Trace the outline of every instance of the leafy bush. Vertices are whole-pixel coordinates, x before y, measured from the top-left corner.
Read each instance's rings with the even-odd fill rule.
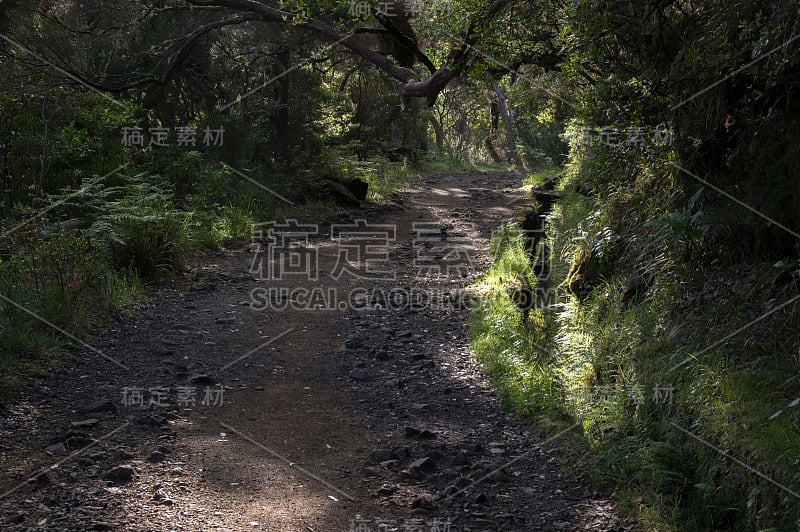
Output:
[[[11,256],[0,262],[0,382],[14,388],[28,376],[39,374],[50,362],[40,359],[44,352],[71,342],[70,336],[85,338],[112,316],[125,312],[142,293],[136,279],[118,275],[113,271],[105,257],[104,251],[79,230],[64,230],[57,232],[48,232],[39,227],[32,229],[17,231],[2,243],[14,252]]]
[[[131,272],[148,281],[179,273],[185,266],[187,239],[187,215],[172,206],[172,195],[150,182],[159,180],[143,173],[133,176],[122,175],[115,178],[118,184],[106,187],[94,185],[87,181],[78,191],[65,190],[63,194],[51,198],[54,213],[63,215],[60,227],[79,228],[105,248],[111,261],[117,268]]]

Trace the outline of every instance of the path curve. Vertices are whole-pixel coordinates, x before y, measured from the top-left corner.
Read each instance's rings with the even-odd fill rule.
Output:
[[[303,269],[311,259],[313,274],[269,279],[269,254],[252,246],[198,258],[186,280],[158,289],[135,319],[117,324],[96,347],[108,358],[89,352],[71,369],[28,390],[0,416],[0,522],[6,530],[229,530],[324,531],[630,530],[615,513],[611,501],[589,488],[586,475],[565,476],[557,445],[546,443],[547,435],[531,433],[517,417],[504,411],[469,352],[462,288],[488,267],[491,231],[526,204],[520,174],[511,172],[460,172],[430,176],[393,196],[387,204],[374,205],[319,227],[288,269]],[[358,252],[367,253],[374,271],[384,271],[385,280],[364,280],[341,270]],[[372,250],[346,239],[357,229],[396,237]],[[443,260],[452,267],[442,275],[421,275],[421,266],[441,265]],[[251,274],[255,257],[263,267],[261,279]],[[449,247],[437,246],[443,228]]]

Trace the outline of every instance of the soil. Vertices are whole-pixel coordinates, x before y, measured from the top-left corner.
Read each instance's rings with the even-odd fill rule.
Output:
[[[462,290],[490,264],[489,245],[492,231],[528,204],[519,173],[509,172],[462,172],[430,176],[388,199],[319,225],[305,244],[270,263],[268,239],[196,258],[185,278],[156,289],[134,318],[119,323],[70,367],[30,388],[0,412],[0,526],[5,530],[107,530],[434,531],[633,530],[632,526],[619,516],[609,495],[595,491],[586,475],[569,468],[559,449],[578,429],[547,435],[504,409],[469,351],[467,324],[470,300]],[[282,280],[270,277],[269,264],[286,267]]]

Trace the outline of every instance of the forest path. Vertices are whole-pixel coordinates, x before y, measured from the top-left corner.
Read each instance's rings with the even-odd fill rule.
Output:
[[[588,487],[588,474],[564,474],[563,460],[547,437],[575,438],[574,433],[544,435],[531,433],[519,418],[504,411],[468,350],[467,309],[459,303],[462,288],[488,267],[491,232],[527,202],[519,174],[511,172],[461,172],[430,176],[395,195],[389,203],[367,207],[335,222],[346,225],[365,219],[368,225],[341,230],[374,232],[371,242],[362,234],[334,242],[329,223],[308,237],[310,246],[281,262],[287,270],[317,272],[269,280],[269,256],[251,246],[198,258],[188,279],[159,289],[133,320],[122,322],[73,367],[27,391],[0,416],[0,525],[7,530],[226,530],[325,531],[629,530],[608,500]],[[359,253],[372,267],[384,280],[365,279],[340,270]],[[419,275],[421,265],[452,267],[438,276]],[[256,257],[264,267],[261,280],[249,274]],[[441,239],[443,228],[449,250],[419,238]],[[423,264],[425,254],[438,257]]]

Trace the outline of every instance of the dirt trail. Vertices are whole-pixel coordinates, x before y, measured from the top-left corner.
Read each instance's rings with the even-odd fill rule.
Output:
[[[374,223],[396,228],[395,240],[387,243],[390,261],[382,261],[379,248],[356,247],[351,240],[331,241],[331,226],[321,225],[307,248],[317,252],[311,275],[258,280],[248,273],[256,256],[267,269],[269,256],[250,249],[230,250],[201,259],[188,279],[158,290],[136,320],[118,324],[83,362],[30,390],[0,415],[0,524],[8,530],[231,530],[324,531],[628,530],[607,499],[588,488],[585,476],[563,477],[556,447],[541,444],[546,436],[531,434],[515,416],[505,413],[469,353],[461,288],[487,267],[490,232],[525,203],[519,174],[471,172],[433,176],[395,196],[391,203],[364,209],[337,223],[367,220],[367,230],[387,231]],[[391,270],[386,280],[366,280],[344,273],[337,280],[330,277],[360,252],[375,270]],[[455,255],[429,244],[430,262],[419,254],[419,235],[440,237],[442,227],[450,242],[462,243]],[[420,276],[420,265],[450,264],[445,276]],[[286,258],[285,268],[305,268],[308,253]]]

